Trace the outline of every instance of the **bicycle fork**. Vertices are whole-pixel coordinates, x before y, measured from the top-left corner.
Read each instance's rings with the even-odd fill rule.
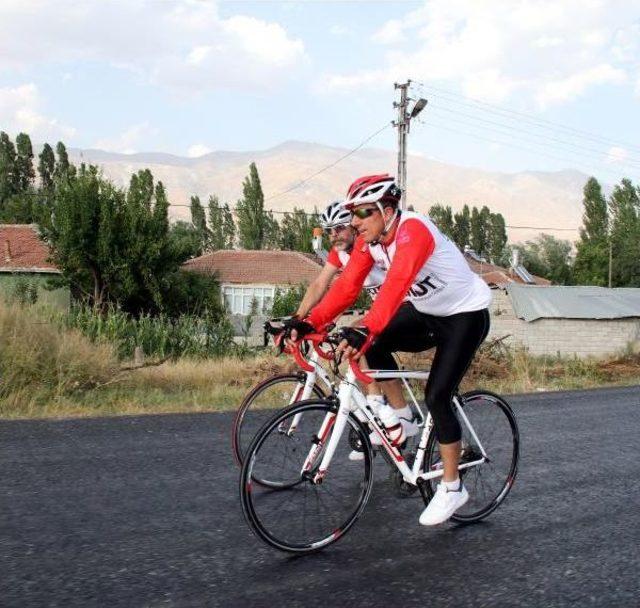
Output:
[[[338,396],[339,407],[337,412],[328,412],[324,419],[319,432],[313,440],[313,444],[304,462],[301,473],[305,477],[310,478],[313,484],[321,484],[346,425],[349,414],[353,387],[349,382],[343,382],[340,386]],[[313,468],[322,454],[322,459],[316,472],[312,474]],[[329,441],[326,440],[330,433]]]

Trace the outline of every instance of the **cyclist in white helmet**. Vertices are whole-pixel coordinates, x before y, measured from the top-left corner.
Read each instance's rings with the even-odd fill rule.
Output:
[[[354,228],[350,225],[352,218],[352,213],[344,207],[344,202],[337,201],[329,204],[320,217],[320,223],[323,230],[327,233],[332,246],[325,265],[318,276],[310,284],[295,314],[298,318],[304,318],[315,304],[319,302],[326,292],[336,276],[348,263],[353,247],[356,234]],[[364,287],[373,298],[384,279],[384,272],[380,269],[374,268],[365,281]]]
[[[291,322],[305,318],[314,306],[322,300],[335,277],[348,263],[356,243],[357,233],[351,224],[353,217],[352,212],[345,208],[345,202],[339,201],[329,204],[320,217],[322,229],[327,232],[332,246],[326,263],[319,275],[309,286]],[[385,269],[380,265],[376,265],[371,268],[362,285],[374,300],[385,279]],[[375,413],[382,412],[383,416],[390,408],[381,390],[370,391],[367,385],[363,389],[367,394],[368,404]],[[417,419],[413,412],[404,412],[399,421],[402,425],[402,439],[416,435],[418,431]],[[363,453],[354,449],[349,455],[349,459],[355,461],[363,459]],[[370,438],[374,446],[379,446],[381,441],[377,433],[371,433]],[[364,357],[362,361],[363,368],[368,367]],[[361,247],[365,244],[360,242]]]

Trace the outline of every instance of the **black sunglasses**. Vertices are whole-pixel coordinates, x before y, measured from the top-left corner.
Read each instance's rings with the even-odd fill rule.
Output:
[[[327,234],[330,236],[342,232],[348,228],[348,226],[343,224],[344,225],[338,225],[334,227],[330,227],[326,229]]]
[[[380,210],[374,207],[364,208],[359,208],[355,207],[357,208],[352,209],[352,214],[360,219],[365,219],[369,217],[374,213]]]

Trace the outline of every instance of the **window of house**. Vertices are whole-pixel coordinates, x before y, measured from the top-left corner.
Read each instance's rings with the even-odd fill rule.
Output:
[[[232,314],[239,314],[246,315],[250,314],[252,302],[255,298],[257,304],[256,311],[258,314],[269,313],[272,305],[275,290],[274,286],[234,285],[224,285],[222,288],[222,293],[225,305],[228,311]]]

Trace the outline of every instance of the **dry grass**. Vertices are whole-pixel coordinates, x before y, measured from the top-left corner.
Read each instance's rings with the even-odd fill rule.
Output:
[[[112,348],[108,345],[94,345],[77,331],[64,330],[46,321],[34,310],[12,305],[0,304],[0,416],[13,416],[17,410],[29,416],[46,413],[55,399],[74,396],[111,381],[117,374],[119,367]]]
[[[48,323],[42,323],[34,312],[13,307],[0,307],[0,417],[12,418],[23,417],[74,416],[210,411],[235,409],[249,389],[264,378],[297,368],[291,359],[266,354],[253,358],[227,358],[201,361],[185,360],[124,372],[120,371],[113,350],[105,345],[94,345],[77,332],[62,330]],[[640,384],[640,355],[629,354],[605,361],[549,357],[532,357],[524,350],[508,350],[490,343],[480,351],[463,382],[462,389],[484,388],[505,394],[629,384]],[[427,355],[402,355],[401,360],[406,368],[423,369],[429,367],[431,356]]]

